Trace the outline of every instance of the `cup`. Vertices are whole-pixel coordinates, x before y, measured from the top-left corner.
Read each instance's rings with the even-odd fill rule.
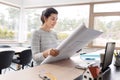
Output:
[[[116,58],[115,62],[115,66],[120,66],[120,56],[116,56],[115,58]]]

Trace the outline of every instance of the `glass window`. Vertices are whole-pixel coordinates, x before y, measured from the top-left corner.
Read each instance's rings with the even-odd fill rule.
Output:
[[[89,14],[89,5],[83,5],[79,6],[73,6],[61,7],[57,7],[58,13],[59,11],[58,23],[55,28],[58,33],[58,37],[60,41],[64,40],[73,30],[81,24],[83,23],[87,24],[85,25],[88,26]]]
[[[32,32],[37,29],[41,27],[39,26],[43,23],[40,21],[40,17],[42,12],[45,8],[38,8],[36,9],[27,9],[25,10],[25,14],[27,25],[26,23],[27,27],[28,30],[27,31],[26,37],[27,35],[27,41],[30,42]]]
[[[1,4],[0,5],[0,41],[17,41],[18,36],[17,35],[19,34],[17,33],[18,31],[19,22],[18,24],[19,21],[19,17],[20,9],[18,8],[12,7],[7,5]]]
[[[87,26],[88,26],[89,20],[89,5],[83,5],[79,6],[70,6],[58,7],[54,7],[56,10],[57,8],[58,14],[59,12],[58,17],[58,22],[55,27],[55,31],[58,33],[58,37],[60,41],[64,40],[72,31],[82,23],[84,22],[86,25]],[[28,32],[30,33],[28,37],[28,41],[29,40],[31,36],[31,32],[40,27],[41,23],[40,18],[41,12],[46,8],[38,8],[40,9],[36,8],[38,9],[26,9],[27,22],[28,24],[27,23],[28,28]]]
[[[94,12],[114,12],[118,11],[116,12],[120,11],[120,2],[115,2],[117,3],[113,3],[101,4],[95,4],[94,7]]]
[[[93,45],[98,46],[105,46],[106,42],[112,41],[116,42],[116,46],[119,46],[120,44],[120,34],[119,36],[120,30],[120,16],[98,16],[100,17],[95,17],[94,26],[95,29],[103,32],[103,34],[98,37],[98,38],[94,40]]]

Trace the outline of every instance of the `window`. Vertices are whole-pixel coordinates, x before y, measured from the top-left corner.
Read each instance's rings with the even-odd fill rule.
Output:
[[[62,41],[71,34],[72,31],[82,23],[84,22],[85,23],[88,28],[89,26],[95,29],[103,32],[104,33],[95,39],[93,41],[91,46],[96,46],[100,47],[101,46],[105,46],[107,41],[112,41],[116,42],[116,46],[119,47],[120,47],[120,38],[118,34],[120,30],[120,2],[110,2],[108,3],[96,3],[80,5],[65,6],[53,7],[56,8],[59,14],[58,15],[58,22],[55,27],[55,31],[56,31],[58,35],[59,41]],[[29,43],[30,41],[32,32],[37,29],[40,28],[41,23],[40,18],[42,11],[46,8],[35,8],[29,9],[31,8],[25,9],[24,9],[22,14],[22,10],[18,7],[8,5],[1,3],[0,4],[0,41],[18,41],[22,42],[26,41]],[[20,35],[22,34],[20,33],[24,34],[24,37]],[[22,16],[23,20],[21,20],[21,18]],[[20,21],[19,22],[19,17],[20,17]],[[89,22],[89,17],[90,17],[90,21]],[[25,15],[23,14],[25,11]],[[24,33],[22,32],[24,29]],[[20,13],[22,15],[20,16]],[[22,26],[19,25],[23,24],[22,25]],[[90,14],[91,16],[89,16]]]
[[[86,74],[85,76],[84,74],[84,78],[87,78]]]
[[[113,12],[120,11],[120,7],[119,9],[120,5],[120,3],[106,3],[102,4],[96,4],[94,7],[94,12]]]
[[[27,25],[26,23],[27,27],[27,34],[24,36],[27,36],[27,40],[29,44],[30,41],[32,32],[37,29],[40,28],[41,23],[42,24],[40,20],[40,17],[42,12],[44,8],[39,8],[41,9],[27,9],[25,10],[25,14]]]
[[[86,72],[89,74],[89,71]]]
[[[17,41],[18,36],[18,32],[19,22],[18,24],[19,20],[19,16],[20,10],[21,9],[14,7],[2,4],[0,4],[0,41]]]
[[[73,6],[59,7],[56,8],[58,11],[59,12],[58,23],[55,28],[58,33],[58,37],[60,41],[64,40],[74,29],[80,25],[80,24],[85,23],[88,28],[89,18],[89,5],[81,5],[79,6]]]
[[[93,45],[104,45],[105,47],[105,43],[108,42],[112,42],[113,41],[117,43],[116,47],[117,46],[120,45],[120,36],[118,35],[120,31],[120,16],[98,16],[100,17],[95,17],[94,25],[96,30],[99,30],[103,32],[102,36],[101,34],[99,38],[95,39]]]
[[[86,25],[87,26],[88,26],[89,20],[89,5],[82,5],[78,6],[69,6],[59,7],[55,7],[53,8],[57,9],[58,13],[58,22],[55,27],[55,31],[58,33],[58,37],[60,41],[64,40],[72,31],[82,23],[84,22]],[[40,18],[40,16],[43,10],[44,9],[46,8],[39,8],[35,9],[26,9],[27,24],[28,28],[28,35],[29,33],[28,38],[28,42],[31,36],[31,32],[35,30],[40,27],[41,23]]]
[[[93,22],[94,29],[98,30],[103,32],[104,33],[95,39],[94,40],[92,46],[105,46],[106,42],[116,42],[116,47],[120,47],[119,44],[120,46],[120,36],[118,34],[120,30],[120,7],[119,9],[120,5],[120,2],[115,2],[117,3],[112,3],[96,4],[94,6],[93,16],[94,18],[93,17],[94,24]]]
[[[89,80],[92,80],[92,78],[89,78]]]

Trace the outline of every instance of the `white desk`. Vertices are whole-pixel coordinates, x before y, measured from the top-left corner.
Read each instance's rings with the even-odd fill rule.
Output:
[[[56,80],[72,80],[76,78],[78,76],[83,73],[83,70],[77,69],[75,67],[75,62],[77,62],[72,59],[68,59],[66,60],[61,60],[61,61],[50,64],[45,64],[31,68],[19,71],[11,72],[4,74],[0,75],[0,80],[43,80],[41,79],[40,79],[38,75],[40,72],[41,71],[46,70],[44,71],[49,72],[56,77]]]
[[[75,64],[77,63],[81,63],[82,65],[81,61],[82,62],[79,58],[79,56],[75,57],[72,57],[74,58],[59,61],[49,64],[45,64],[31,68],[19,71],[8,72],[8,73],[0,75],[0,80],[43,80],[41,79],[40,79],[38,75],[40,74],[40,71],[44,71],[45,69],[45,72],[49,72],[57,78],[54,80],[72,80],[79,76],[80,75],[84,72],[84,70],[78,69],[75,68]],[[111,69],[110,74],[108,74],[106,75],[104,80],[120,80],[120,76],[119,78],[120,72],[120,68],[115,67],[112,63],[111,67],[110,65]]]

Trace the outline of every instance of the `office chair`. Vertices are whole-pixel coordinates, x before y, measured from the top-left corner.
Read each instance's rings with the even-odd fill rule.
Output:
[[[4,51],[0,52],[0,74],[2,74],[2,69],[4,69],[10,67],[10,66],[12,62],[13,57],[15,53],[15,52],[11,50],[12,51]]]
[[[22,69],[20,68],[24,69],[24,65],[25,66],[33,67],[33,61],[31,65],[28,64],[31,63],[32,59],[32,54],[31,49],[27,49],[19,53],[19,57],[17,57],[17,58],[12,60],[12,62],[22,66],[22,67],[19,68]]]
[[[12,46],[6,45],[0,45],[0,48],[10,48]]]

